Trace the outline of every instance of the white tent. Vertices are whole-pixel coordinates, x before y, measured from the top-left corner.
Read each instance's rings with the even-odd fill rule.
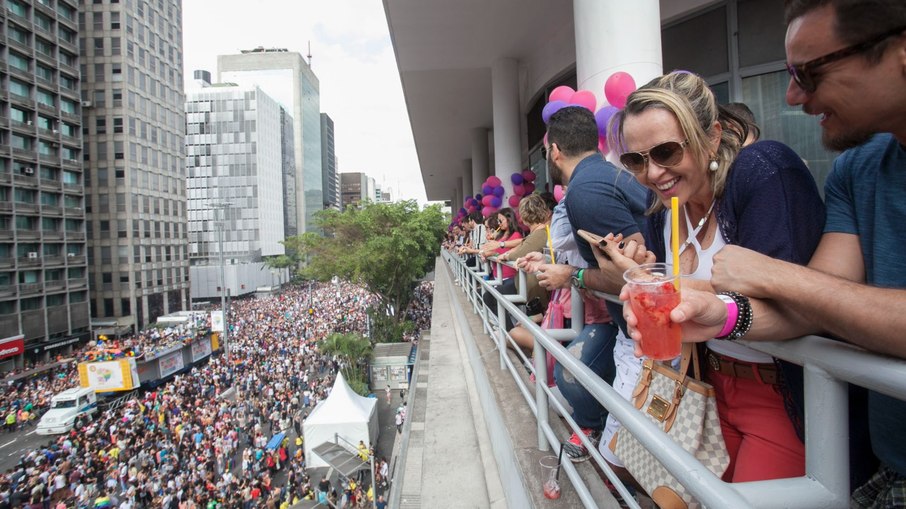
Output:
[[[376,398],[363,397],[355,393],[347,384],[341,372],[338,376],[327,398],[319,403],[303,423],[303,427],[306,467],[314,468],[328,465],[311,450],[325,442],[335,442],[335,433],[342,438],[339,444],[355,448],[361,439],[369,448],[377,439],[379,429]]]

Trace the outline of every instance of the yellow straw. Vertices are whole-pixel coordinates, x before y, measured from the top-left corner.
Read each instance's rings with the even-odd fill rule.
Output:
[[[550,250],[553,265],[554,264],[556,264],[555,254],[554,253],[554,249],[552,245],[552,241],[551,236],[549,224],[545,226],[547,237],[547,243]]]
[[[680,255],[679,250],[679,206],[677,197],[671,197],[671,241],[673,268],[673,276],[679,276],[680,274],[680,263],[679,259]],[[675,277],[674,282],[674,286],[678,292],[680,289],[680,277]]]

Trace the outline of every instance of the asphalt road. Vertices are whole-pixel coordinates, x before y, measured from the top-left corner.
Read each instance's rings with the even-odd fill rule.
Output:
[[[26,455],[29,451],[43,447],[53,442],[59,435],[42,436],[35,433],[35,426],[30,426],[25,429],[12,433],[0,432],[0,472],[4,472],[14,467],[22,456]]]

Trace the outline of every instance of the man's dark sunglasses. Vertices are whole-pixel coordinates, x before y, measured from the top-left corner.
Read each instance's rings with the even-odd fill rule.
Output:
[[[801,64],[786,64],[787,70],[799,87],[807,93],[814,93],[818,84],[818,77],[815,72],[820,67],[832,62],[837,61],[867,51],[887,39],[906,31],[906,25],[880,34],[864,41],[830,53]]]
[[[653,147],[647,151],[623,153],[620,157],[620,161],[627,170],[634,174],[638,174],[642,172],[647,168],[649,159],[662,167],[674,167],[681,163],[684,155],[684,147],[688,144],[688,140],[680,142],[674,141],[670,141],[662,143]]]

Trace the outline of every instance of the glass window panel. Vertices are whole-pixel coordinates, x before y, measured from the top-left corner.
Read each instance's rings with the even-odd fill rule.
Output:
[[[663,68],[665,72],[678,69],[688,70],[706,77],[729,71],[726,7],[720,7],[673,25],[662,30],[662,42]]]
[[[740,66],[744,67],[772,62],[785,60],[784,42],[786,29],[783,17],[783,0],[738,0],[738,37]]]
[[[837,154],[824,148],[821,142],[820,126],[814,117],[805,114],[799,106],[791,107],[785,103],[785,94],[789,81],[789,76],[785,70],[742,79],[742,89],[743,101],[751,108],[760,127],[762,139],[771,139],[780,141],[790,146],[805,160],[817,182],[822,194],[824,183]]]

